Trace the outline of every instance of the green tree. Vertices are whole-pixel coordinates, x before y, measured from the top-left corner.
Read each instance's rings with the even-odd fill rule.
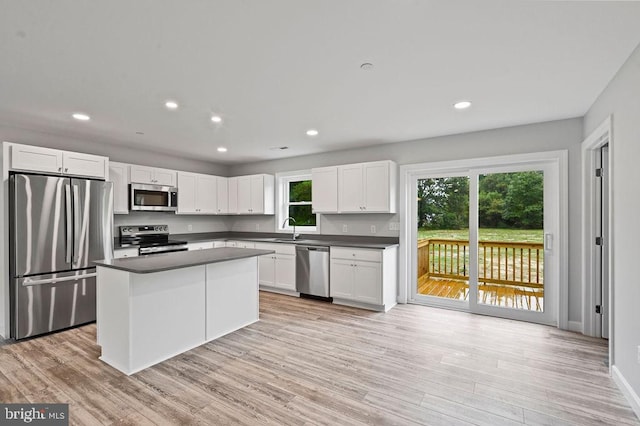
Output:
[[[468,178],[464,177],[449,177],[445,178],[423,179],[418,181],[418,221],[419,227],[427,229],[460,229],[468,227],[468,201],[469,197]]]
[[[505,200],[504,212],[503,216],[513,227],[523,229],[539,229],[543,228],[543,172],[520,172],[514,173],[509,185],[507,194]]]

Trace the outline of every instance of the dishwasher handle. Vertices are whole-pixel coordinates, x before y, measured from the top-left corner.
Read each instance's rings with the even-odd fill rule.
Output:
[[[296,245],[296,250],[301,251],[312,251],[327,252],[329,251],[329,247],[319,246],[306,246]]]

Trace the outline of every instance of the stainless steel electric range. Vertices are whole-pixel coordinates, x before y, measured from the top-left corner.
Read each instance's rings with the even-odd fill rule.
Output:
[[[121,247],[138,247],[140,255],[164,253],[182,251],[188,250],[186,241],[169,240],[169,230],[168,225],[126,225],[119,227],[119,238]]]

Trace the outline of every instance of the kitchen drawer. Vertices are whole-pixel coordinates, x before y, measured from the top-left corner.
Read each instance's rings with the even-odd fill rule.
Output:
[[[362,249],[358,248],[336,247],[331,247],[330,252],[330,259],[336,259],[357,260],[361,261],[382,262],[382,250],[378,249]]]
[[[195,250],[210,249],[214,248],[214,242],[212,241],[208,241],[206,242],[202,242],[188,243],[187,246],[189,251]]]
[[[274,250],[278,254],[282,254],[295,255],[296,253],[295,249],[295,245],[291,244],[271,243],[267,243],[255,242],[255,248],[257,249],[270,250]]]
[[[114,250],[114,258],[136,257],[139,255],[138,248],[125,248],[123,249],[118,249]]]

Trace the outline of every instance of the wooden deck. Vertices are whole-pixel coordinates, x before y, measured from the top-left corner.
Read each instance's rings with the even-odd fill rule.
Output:
[[[540,311],[539,312],[543,311],[544,301],[543,290],[541,289],[492,284],[480,284],[478,291],[481,303],[495,306]],[[467,300],[469,295],[469,287],[466,281],[436,278],[432,278],[425,274],[420,277],[418,281],[418,294],[433,296],[449,299]]]

